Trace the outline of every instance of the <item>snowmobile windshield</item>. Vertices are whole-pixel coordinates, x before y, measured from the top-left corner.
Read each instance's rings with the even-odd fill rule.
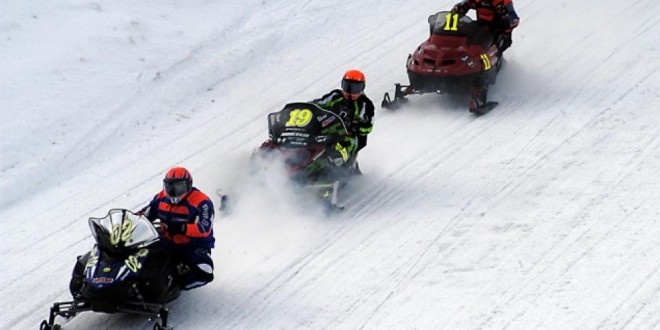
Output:
[[[269,137],[278,147],[286,149],[306,148],[324,144],[328,144],[335,139],[339,139],[349,134],[348,133],[341,117],[327,110],[321,109],[317,105],[309,103],[291,103],[286,105],[281,111],[268,114],[269,127]]]
[[[90,218],[89,223],[90,229],[96,241],[101,249],[113,253],[121,253],[146,246],[157,240],[159,236],[158,232],[150,221],[143,216],[139,216],[128,210],[122,209],[113,209],[109,211],[108,215],[102,218]]]
[[[472,20],[469,16],[458,14],[453,14],[448,11],[443,11],[430,16],[429,16],[428,20],[430,27],[431,34],[436,35],[454,35],[461,36],[470,34],[475,31],[478,27],[475,21]]]

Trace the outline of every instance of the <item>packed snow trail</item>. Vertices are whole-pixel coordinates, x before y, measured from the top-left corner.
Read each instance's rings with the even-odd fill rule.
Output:
[[[86,218],[105,214],[110,207],[140,208],[159,190],[166,168],[182,164],[192,171],[197,187],[211,194],[218,188],[232,195],[232,213],[216,218],[215,281],[203,288],[185,293],[171,305],[171,323],[176,329],[263,328],[508,328],[651,329],[659,327],[659,212],[654,201],[660,200],[660,115],[655,109],[660,102],[658,35],[660,2],[638,0],[622,6],[614,1],[569,3],[560,0],[515,2],[522,21],[490,96],[500,106],[478,119],[468,113],[463,98],[432,94],[412,98],[409,106],[396,112],[378,111],[373,132],[359,159],[364,175],[351,184],[345,199],[346,209],[332,218],[304,209],[277,179],[261,187],[244,171],[250,154],[266,137],[266,115],[293,101],[307,101],[337,87],[345,69],[360,68],[367,74],[367,94],[376,102],[398,82],[406,82],[405,59],[428,35],[427,15],[450,8],[454,2],[395,1],[386,6],[379,2],[247,1],[233,4],[196,1],[145,4],[121,0],[110,3],[26,2],[0,4],[0,61],[6,69],[0,75],[1,147],[0,216],[6,229],[1,232],[0,304],[6,308],[0,329],[36,329],[53,302],[69,299],[68,282],[75,257],[92,246]],[[65,329],[151,329],[152,323],[140,317],[87,313],[67,322]]]

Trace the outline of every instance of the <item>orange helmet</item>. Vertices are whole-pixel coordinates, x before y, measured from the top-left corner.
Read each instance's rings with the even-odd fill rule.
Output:
[[[192,177],[188,170],[183,167],[173,167],[167,172],[163,181],[163,185],[165,194],[170,200],[174,204],[178,204],[183,198],[187,194],[191,191],[192,187]]]
[[[353,69],[347,71],[344,75],[342,81],[342,92],[349,94],[360,94],[364,91],[366,83],[366,77],[362,72],[358,70]]]

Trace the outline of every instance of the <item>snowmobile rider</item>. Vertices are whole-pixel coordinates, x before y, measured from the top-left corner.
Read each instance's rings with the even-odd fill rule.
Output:
[[[519,22],[519,18],[514,8],[512,0],[464,0],[455,5],[451,11],[457,13],[464,15],[471,9],[477,10],[477,21],[487,27],[494,35],[500,55],[512,45],[512,30],[518,26]]]
[[[451,11],[454,13],[465,14],[471,9],[477,10],[477,23],[486,27],[493,35],[500,59],[503,52],[511,46],[512,42],[511,31],[519,25],[519,18],[513,6],[512,0],[464,0],[455,5]],[[487,101],[488,86],[488,82],[484,81],[478,81],[472,87],[470,93],[470,98],[469,111],[479,113],[486,111],[496,103]]]
[[[374,107],[373,102],[368,98],[364,92],[366,85],[366,77],[360,70],[350,69],[344,75],[341,84],[341,89],[335,89],[318,99],[311,101],[313,103],[340,116],[344,121],[351,135],[357,136],[357,147],[348,161],[345,166],[354,169],[359,173],[359,169],[356,162],[358,152],[367,145],[367,136],[371,132],[373,127]]]
[[[163,235],[166,241],[164,248],[177,256],[190,268],[189,272],[183,274],[181,286],[183,290],[189,290],[207,284],[213,280],[213,262],[211,256],[211,250],[214,246],[213,225],[214,209],[213,204],[209,197],[193,186],[193,179],[188,170],[182,167],[173,167],[166,174],[163,181],[163,189],[153,198],[151,202],[138,213],[143,215],[152,222],[159,219],[164,226]]]

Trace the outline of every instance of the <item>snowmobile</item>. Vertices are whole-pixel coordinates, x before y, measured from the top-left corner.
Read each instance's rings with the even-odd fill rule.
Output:
[[[253,154],[251,158],[252,172],[257,172],[259,168],[275,162],[283,164],[290,179],[320,197],[328,211],[339,210],[344,208],[338,204],[338,191],[344,187],[348,179],[357,169],[356,162],[349,161],[342,165],[331,164],[328,156],[329,148],[334,148],[338,142],[352,145],[353,150],[356,144],[356,139],[350,135],[342,118],[333,112],[323,109],[314,104],[300,102],[286,104],[282,110],[268,114],[268,125],[269,139],[260,146]]]
[[[477,100],[475,108],[471,105],[470,110],[477,114],[483,114],[496,106],[498,102],[487,102],[487,96],[488,86],[495,83],[497,74],[501,66],[501,58],[494,35],[468,16],[446,11],[429,16],[430,37],[419,46],[408,56],[406,65],[409,81],[409,85],[395,84],[394,99],[391,98],[389,93],[385,93],[381,106],[387,109],[398,109],[409,100],[405,97],[412,94],[439,93],[448,93],[459,94],[469,92],[472,98]]]
[[[145,217],[124,209],[111,209],[104,218],[89,218],[89,226],[96,243],[89,252],[78,257],[73,270],[69,288],[74,300],[54,303],[50,310],[49,318],[40,324],[40,330],[49,330],[61,328],[55,321],[57,316],[71,319],[79,313],[89,311],[108,313],[126,313],[144,315],[151,319],[160,318],[162,323],[156,322],[153,327],[154,330],[168,329],[168,310],[165,305],[178,297],[181,291],[180,278],[189,269],[169,253],[165,253],[159,246],[160,236],[160,224],[153,224]]]

